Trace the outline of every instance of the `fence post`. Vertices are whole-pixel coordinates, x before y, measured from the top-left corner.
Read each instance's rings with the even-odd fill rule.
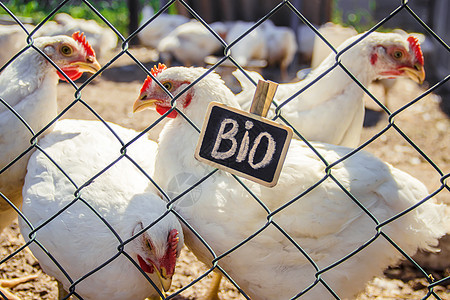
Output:
[[[133,33],[138,28],[139,24],[139,10],[140,12],[139,5],[139,1],[137,0],[127,0],[127,3],[129,12],[129,16],[128,33],[129,34]],[[130,41],[130,45],[135,45],[139,44],[139,39],[137,35],[132,39]]]

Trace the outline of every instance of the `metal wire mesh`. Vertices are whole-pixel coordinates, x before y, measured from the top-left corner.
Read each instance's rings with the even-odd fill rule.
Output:
[[[30,145],[18,156],[0,169],[0,175],[5,172],[31,151],[41,151],[55,164],[76,189],[72,202],[39,226],[33,226],[15,205],[0,191],[1,199],[15,209],[19,216],[31,229],[28,242],[6,257],[1,258],[0,264],[6,262],[31,244],[36,244],[52,259],[71,284],[67,298],[73,295],[82,299],[77,292],[77,285],[106,266],[120,256],[125,256],[140,270],[139,266],[124,249],[136,236],[124,241],[120,236],[102,215],[83,198],[83,190],[120,160],[130,160],[168,200],[166,213],[142,230],[140,234],[157,223],[168,214],[175,214],[185,226],[196,235],[213,256],[212,267],[189,284],[168,296],[160,294],[164,299],[172,299],[184,291],[191,288],[195,289],[195,285],[214,270],[220,270],[245,298],[251,299],[220,265],[221,260],[253,239],[270,226],[274,227],[298,249],[310,263],[315,272],[315,281],[291,299],[297,299],[306,294],[317,285],[321,285],[329,291],[331,298],[339,299],[339,291],[334,291],[328,282],[323,278],[323,274],[357,254],[378,239],[384,239],[394,247],[421,272],[428,282],[428,294],[422,299],[441,299],[434,291],[435,287],[449,281],[450,277],[435,280],[383,231],[384,227],[405,215],[438,194],[450,192],[447,182],[449,175],[429,157],[394,121],[397,116],[445,84],[450,79],[448,75],[429,88],[419,96],[398,109],[392,112],[384,105],[341,64],[340,56],[366,36],[363,36],[339,53],[291,1],[280,1],[275,7],[259,20],[239,38],[228,44],[218,35],[202,17],[183,0],[168,1],[154,16],[127,37],[123,36],[89,1],[83,0],[84,7],[95,13],[119,37],[121,50],[110,60],[106,63],[98,73],[82,82],[76,83],[66,76],[67,81],[71,84],[74,90],[74,100],[66,107],[44,128],[38,132],[34,132],[25,119],[10,106],[6,100],[0,98],[1,105],[14,114],[31,133]],[[223,46],[223,55],[209,70],[215,70],[228,60],[244,73],[243,69],[231,54],[231,50],[239,41],[282,9],[288,8],[298,19],[309,27],[336,55],[336,63],[327,72],[335,68],[342,68],[359,86],[388,116],[388,123],[385,128],[337,161],[329,163],[302,136],[294,127],[295,134],[307,144],[324,163],[325,171],[324,177],[320,181],[275,210],[269,209],[252,191],[245,183],[235,176],[235,178],[263,209],[266,213],[266,222],[258,230],[224,253],[217,255],[213,249],[191,225],[174,208],[175,203],[216,173],[217,169],[211,172],[180,194],[171,198],[133,158],[127,154],[127,148],[165,119],[171,111],[176,110],[182,114],[176,107],[177,96],[172,99],[173,108],[147,127],[141,134],[131,141],[122,141],[101,115],[82,99],[83,90],[97,78],[100,72],[107,69],[122,56],[128,56],[149,76],[153,77],[146,65],[133,55],[129,48],[130,42],[144,28],[176,3],[183,6],[189,13],[209,30]],[[440,187],[433,191],[416,205],[386,220],[379,220],[355,197],[344,186],[333,174],[333,167],[365,148],[385,134],[389,130],[394,130],[433,168],[440,178]],[[310,192],[327,179],[333,180],[352,201],[364,211],[373,223],[374,235],[367,241],[341,259],[324,268],[319,267],[314,260],[275,220],[275,216]],[[63,170],[39,144],[39,140],[51,126],[60,119],[76,104],[84,106],[115,135],[122,147],[115,160],[84,184],[79,185],[71,178],[69,170]],[[101,264],[90,272],[75,280],[70,277],[68,273],[38,239],[38,232],[74,203],[82,203],[92,211],[111,231],[117,239],[117,254]],[[409,1],[402,1],[393,11],[369,30],[367,35],[378,29],[390,20],[397,17],[398,13],[408,13],[423,29],[431,37],[450,53],[450,47],[411,9]],[[7,6],[0,2],[1,8],[9,14],[28,36],[27,41],[28,45],[1,68],[0,73],[8,65],[30,47],[44,55],[33,43],[34,36],[44,24],[52,18],[63,7],[71,3],[67,0],[54,7],[53,11],[30,32]],[[274,102],[276,107],[274,120],[280,120],[290,126],[290,122],[281,115],[282,108],[293,99],[318,81],[320,77],[281,103]],[[141,271],[152,286],[157,287],[142,269]],[[199,132],[200,131],[188,117],[183,115],[186,120]],[[59,67],[47,57],[54,67],[60,71]],[[3,300],[7,297],[0,293]],[[196,84],[201,78],[191,84]]]

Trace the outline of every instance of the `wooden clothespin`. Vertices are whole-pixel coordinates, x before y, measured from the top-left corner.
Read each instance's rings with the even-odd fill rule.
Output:
[[[252,113],[264,117],[266,117],[274,96],[277,89],[278,85],[277,83],[270,81],[263,80],[259,80],[256,89],[252,103],[250,109],[250,113]]]

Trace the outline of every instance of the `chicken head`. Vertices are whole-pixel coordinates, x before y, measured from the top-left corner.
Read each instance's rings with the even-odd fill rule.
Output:
[[[385,43],[376,46],[370,57],[370,63],[375,67],[379,79],[388,78],[393,78],[401,76],[408,77],[420,84],[424,81],[425,77],[423,53],[422,52],[417,38],[411,36],[405,41],[397,41],[395,40],[391,43]]]
[[[43,40],[41,39],[36,39],[37,47],[41,49],[71,80],[76,80],[85,72],[94,73],[100,70],[101,67],[97,60],[93,49],[86,39],[83,33],[75,32],[72,36],[72,38],[65,36],[57,36]],[[57,72],[61,80],[66,80],[66,77],[58,71]],[[44,45],[40,43],[44,41]]]
[[[183,241],[180,242],[180,235],[178,229],[172,229],[167,235],[167,240],[159,240],[152,237],[160,236],[156,234],[152,236],[151,232],[152,228],[137,236],[135,244],[137,243],[136,257],[139,265],[144,272],[151,274],[156,274],[165,292],[170,288],[173,274],[174,275],[177,257],[180,253]],[[143,225],[140,221],[133,231],[133,236],[143,230]]]

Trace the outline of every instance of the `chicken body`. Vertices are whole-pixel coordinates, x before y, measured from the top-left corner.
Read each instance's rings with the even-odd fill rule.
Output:
[[[55,68],[39,53],[34,48],[29,48],[12,62],[0,75],[0,97],[2,101],[0,105],[0,146],[2,150],[0,154],[0,167],[4,168],[0,174],[0,192],[8,198],[15,206],[20,207],[21,199],[21,192],[28,158],[31,152],[26,150],[31,146],[30,141],[33,135],[43,129],[57,114],[56,88],[59,78]],[[100,69],[94,53],[87,53],[86,45],[67,36],[57,36],[36,38],[34,44],[58,65],[70,77],[76,79],[85,71],[93,73]],[[0,198],[0,230],[9,225],[16,215],[12,207],[4,200]],[[34,133],[30,131],[24,123],[10,110],[8,106],[21,116]],[[24,154],[15,164],[9,165],[14,159]],[[71,51],[65,54],[60,51]],[[52,129],[48,128],[43,134]]]
[[[56,99],[56,85],[58,78],[55,70],[49,70],[48,74],[41,73],[37,70],[29,70],[25,69],[11,70],[8,68],[0,75],[0,85],[7,88],[1,91],[1,99],[8,101],[11,106],[24,118],[35,132],[39,131],[55,117],[57,108]],[[0,105],[0,142],[2,149],[0,156],[0,160],[3,168],[26,150],[30,145],[32,134],[22,122],[9,110],[4,105]],[[21,196],[23,181],[26,171],[26,166],[29,155],[28,153],[14,164],[4,171],[0,176],[0,189],[1,193],[11,200],[14,205],[20,207],[22,197]],[[0,231],[9,225],[17,215],[11,206],[1,198],[0,205]],[[34,103],[35,99],[40,99],[39,103]],[[39,54],[35,53],[36,60]],[[13,71],[18,73],[11,74]],[[19,60],[24,58],[18,57]]]
[[[221,43],[203,24],[196,20],[192,20],[183,24],[182,24],[176,28],[159,42],[157,49],[164,56],[173,56],[178,61],[187,66],[202,66],[206,63],[204,61],[207,56],[212,54],[220,49]]]
[[[297,54],[298,48],[295,33],[291,28],[282,26],[275,26],[269,19],[263,23],[263,27],[262,27],[267,45],[268,51],[267,57],[268,63],[270,66],[278,65],[280,69],[281,73],[281,78],[284,80],[288,80],[288,73],[287,69],[294,59],[296,52]]]
[[[127,241],[166,213],[165,203],[148,184],[148,179],[126,156],[97,177],[96,175],[121,156],[121,143],[105,125],[98,121],[62,120],[57,122],[53,131],[40,140],[39,144],[45,153],[37,150],[30,158],[23,192],[24,196],[23,213],[35,228],[41,225],[64,209],[59,215],[36,232],[36,238],[58,262],[74,282],[117,255],[109,264],[75,285],[75,292],[86,300],[110,300],[143,299],[147,297],[159,297],[158,293],[133,263],[124,254],[118,255],[118,251],[121,241],[125,242],[124,251],[143,269],[158,288],[168,289],[174,271],[176,258],[180,253],[183,242],[183,234],[180,224],[173,214],[166,215],[153,226],[128,243]],[[152,173],[154,166],[153,156],[156,151],[156,143],[147,139],[142,139],[126,148],[126,155],[132,158],[145,172]],[[64,284],[64,288],[68,291],[71,283],[45,252],[33,242],[30,247],[45,272]],[[138,132],[108,123],[112,130],[119,136],[122,141],[127,142],[136,136]],[[28,241],[31,229],[26,222],[21,219],[19,223],[22,235]],[[115,236],[105,223],[84,202],[88,203],[116,232],[119,237]],[[79,191],[80,199],[72,205],[68,205],[75,199],[77,187],[88,185]],[[51,157],[73,182],[68,179],[55,164],[51,162],[47,155]]]
[[[268,54],[268,42],[266,39],[265,33],[263,29],[257,27],[250,32],[244,37],[234,45],[230,48],[232,57],[242,66],[247,66],[251,60],[267,60]],[[251,22],[235,21],[229,30],[226,35],[226,42],[230,44],[239,38],[248,30],[255,24]]]
[[[179,26],[185,23],[189,22],[189,18],[181,15],[166,14],[162,14],[153,20],[138,33],[138,36],[141,44],[156,49],[159,43],[164,37],[168,35]],[[150,19],[154,14],[154,9],[150,6],[145,6],[142,10],[142,17],[140,25],[141,26]]]
[[[316,269],[308,259],[278,228],[282,228],[314,262],[319,270],[323,270],[357,249],[377,234],[376,224],[330,177],[326,177],[326,166],[307,145],[297,140],[292,140],[278,183],[274,188],[268,188],[244,179],[245,184],[273,214],[268,224],[268,213],[229,173],[218,171],[173,204],[175,208],[212,248],[216,255],[227,254],[217,262],[244,291],[251,299],[289,299],[312,287],[301,299],[329,299],[334,298],[321,283],[316,282]],[[379,222],[383,222],[423,200],[429,193],[420,181],[363,151],[361,151],[331,168],[331,173]],[[186,188],[176,184],[177,177],[184,175],[199,180],[214,169],[194,159],[194,152],[198,138],[198,132],[174,111],[168,115],[174,118],[164,128],[161,134],[156,159],[154,179],[173,198],[183,192]],[[196,125],[201,128],[209,102],[216,101],[234,107],[239,106],[232,94],[217,74],[211,72],[182,95],[178,94],[207,70],[199,68],[160,68],[155,77],[174,95],[178,95],[177,107]],[[321,278],[342,298],[351,298],[364,289],[365,283],[382,272],[387,266],[396,263],[402,255],[380,235],[375,241],[351,258],[321,274]],[[428,200],[409,213],[381,228],[382,232],[387,235],[408,254],[414,254],[418,248],[428,248],[437,245],[437,239],[445,233],[448,219],[445,215],[444,206]],[[155,83],[148,79],[133,107],[135,112],[155,105],[158,112],[166,112],[170,107],[171,98]],[[185,228],[185,243],[201,261],[210,266],[213,256],[189,229]],[[312,143],[328,163],[334,162],[349,152],[349,148],[321,143]],[[258,234],[231,253],[226,252],[262,229]]]
[[[33,135],[44,129],[57,114],[57,106],[56,87],[59,79],[66,79],[51,64],[46,58],[33,48],[29,48],[19,56],[4,69],[0,75],[0,149],[0,192],[2,196],[0,200],[0,232],[16,218],[16,209],[20,208],[22,201],[22,190],[27,163],[33,149],[31,140]],[[95,57],[95,53],[87,42],[82,34],[74,33],[72,37],[66,36],[42,37],[34,39],[34,46],[40,50],[46,55],[72,80],[78,79],[84,71],[94,73],[99,70],[100,66]],[[40,134],[38,138],[51,131],[51,126]],[[16,297],[8,293],[8,298],[16,300]],[[18,284],[20,280],[14,280],[14,285]],[[23,281],[30,280],[24,277]]]
[[[338,64],[335,68],[336,56],[333,52],[303,80],[295,83],[280,84],[274,98],[279,104],[291,98],[281,109],[281,114],[306,140],[317,141],[349,147],[355,147],[359,145],[364,118],[363,90]],[[394,33],[381,33],[373,32],[344,52],[339,58],[340,63],[366,88],[374,79],[408,76],[418,82],[423,82],[425,75],[423,68],[423,56],[417,41]],[[240,82],[243,90],[237,96],[237,101],[244,110],[248,110],[256,87],[238,70],[232,72]],[[363,35],[358,35],[345,41],[337,50],[343,51]],[[247,72],[254,81],[262,79],[261,75],[255,72]],[[275,109],[272,105],[268,116],[273,118]]]

